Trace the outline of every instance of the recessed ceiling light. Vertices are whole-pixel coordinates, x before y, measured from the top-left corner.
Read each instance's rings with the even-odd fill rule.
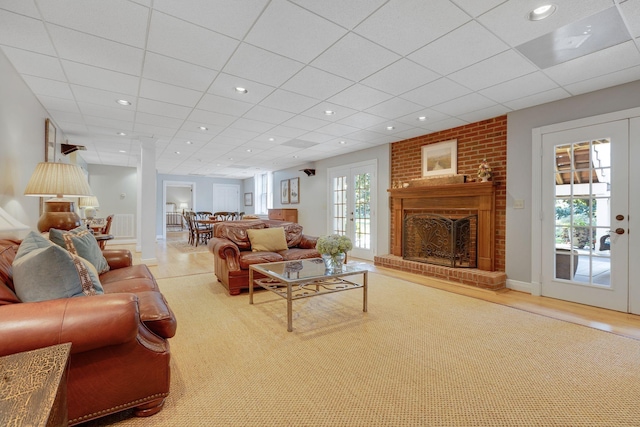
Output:
[[[235,91],[238,93],[240,93],[244,94],[248,93],[248,90],[246,88],[242,87],[235,87]]]
[[[325,110],[324,113],[326,115],[334,115],[335,113],[335,111],[329,110]]]
[[[187,146],[188,145],[192,145],[194,143],[191,141],[186,141]]]
[[[296,155],[295,155],[292,157],[296,159],[299,157]]]
[[[204,126],[200,126],[199,129],[203,131],[209,130],[208,129],[208,128]]]
[[[347,142],[343,140],[342,140],[338,142],[340,143],[339,144],[343,145],[347,144]]]
[[[231,157],[229,157],[228,160],[233,160],[233,158]]]
[[[176,152],[174,153],[179,155],[181,153],[178,151],[174,151]]]
[[[119,99],[115,101],[117,102],[117,103],[124,106],[130,106],[131,104],[132,103],[128,101],[123,99]]]
[[[426,121],[427,117],[425,116],[421,116],[416,119],[419,121]]]
[[[246,149],[246,152],[252,152],[252,149]]]
[[[268,141],[272,142],[275,141],[275,138],[271,137],[267,139],[269,140]]]
[[[122,132],[118,132],[117,135],[122,136],[126,136],[126,133]]]
[[[538,21],[546,18],[552,15],[557,9],[556,5],[551,4],[547,4],[539,7],[531,11],[528,15],[528,19],[532,21]]]
[[[119,150],[119,153],[126,153],[126,151],[124,150]]]
[[[396,128],[393,126],[387,126],[386,129],[389,130],[393,130]]]

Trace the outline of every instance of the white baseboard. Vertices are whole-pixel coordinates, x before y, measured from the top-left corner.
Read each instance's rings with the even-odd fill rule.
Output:
[[[526,282],[507,279],[506,284],[507,288],[523,292],[529,293],[533,295],[534,286],[532,283],[528,283]]]
[[[136,243],[136,239],[119,239],[117,238],[111,241],[115,244],[134,244]]]

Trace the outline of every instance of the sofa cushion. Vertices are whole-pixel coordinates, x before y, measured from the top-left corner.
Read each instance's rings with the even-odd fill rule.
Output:
[[[214,237],[225,238],[237,245],[240,250],[251,250],[251,243],[248,237],[247,232],[248,229],[261,229],[265,228],[265,224],[261,221],[225,221],[214,224]]]
[[[102,294],[103,290],[94,267],[87,261],[52,243],[32,230],[22,242],[12,265],[15,290],[16,295],[24,302],[31,302],[80,296]]]
[[[287,243],[285,236],[284,228],[280,227],[278,228],[252,229],[248,229],[247,232],[251,245],[251,250],[254,252],[262,251],[275,252],[287,249]]]
[[[284,259],[280,254],[273,252],[263,252],[241,251],[239,258],[239,265],[242,270],[248,270],[250,265],[257,264],[283,261]]]
[[[282,251],[277,252],[287,261],[290,260],[296,260],[312,258],[320,258],[321,256],[317,250],[313,249],[293,248],[289,248],[289,249]]]
[[[109,270],[109,266],[93,234],[85,227],[79,227],[72,230],[60,230],[53,228],[49,230],[49,239],[58,245],[66,249],[71,253],[86,259],[93,264],[100,274]]]

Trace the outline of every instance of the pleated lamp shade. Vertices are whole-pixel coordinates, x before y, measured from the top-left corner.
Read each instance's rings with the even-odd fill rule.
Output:
[[[92,196],[92,191],[83,172],[77,165],[48,162],[41,162],[37,166],[26,187],[24,194],[29,196],[52,197],[56,198],[45,201],[44,211],[38,222],[38,231],[47,232],[51,228],[68,230],[81,226],[81,221],[75,210],[73,201],[62,197],[77,197]]]
[[[99,207],[99,202],[96,196],[90,196],[88,197],[81,197],[79,200],[78,206],[82,208],[85,207]]]

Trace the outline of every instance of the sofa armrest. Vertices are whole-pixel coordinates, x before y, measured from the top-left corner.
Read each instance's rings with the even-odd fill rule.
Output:
[[[132,256],[131,251],[124,249],[106,249],[102,251],[102,253],[110,267],[110,269],[115,269],[127,267],[133,265]]]
[[[315,249],[317,243],[318,237],[310,236],[306,235],[302,235],[302,239],[299,245],[298,246],[299,248],[308,249]]]
[[[237,245],[228,239],[214,237],[209,240],[208,245],[209,250],[216,256],[226,261],[229,271],[239,271],[240,269],[239,259],[240,255],[240,251]]]
[[[140,323],[137,297],[133,294],[110,294],[91,296],[59,299],[39,302],[10,304],[0,307],[0,356],[26,351],[67,342],[72,342],[72,353],[79,353],[99,348],[122,344],[136,339]]]

